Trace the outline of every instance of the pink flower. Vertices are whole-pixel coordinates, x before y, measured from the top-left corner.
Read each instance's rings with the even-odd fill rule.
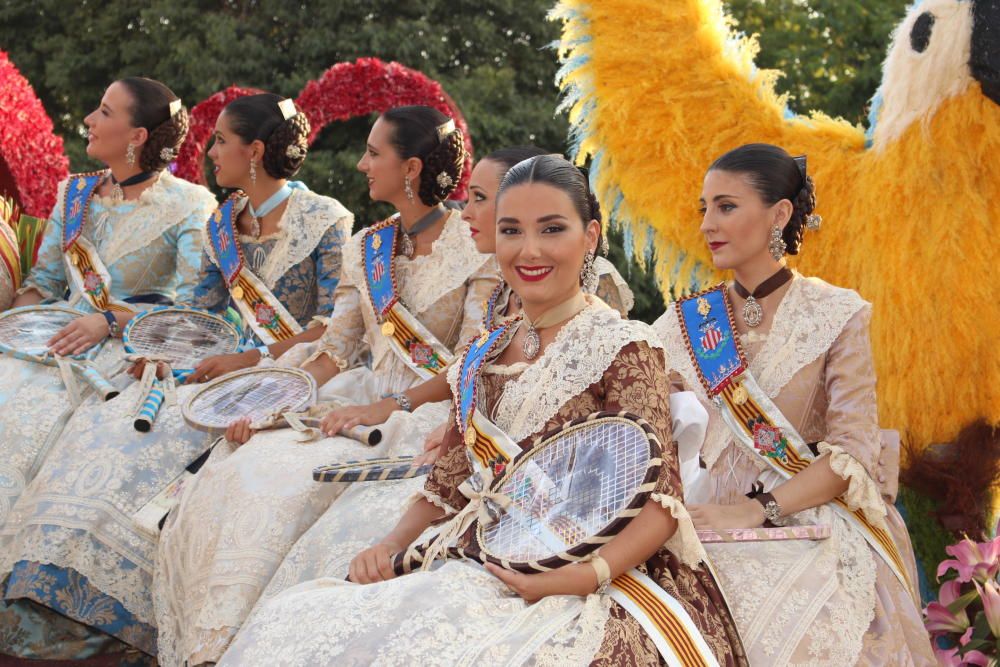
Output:
[[[932,633],[963,633],[969,626],[969,620],[964,608],[956,613],[952,613],[947,606],[938,602],[930,602],[924,610],[926,629]]]
[[[962,659],[958,655],[958,649],[954,647],[946,649],[942,649],[935,645],[933,648],[939,666],[944,667],[960,667],[962,663]]]
[[[957,581],[964,582],[977,581],[982,582],[995,579],[1000,569],[1000,536],[992,540],[982,543],[977,543],[967,538],[953,545],[946,547],[946,552],[955,558],[942,561],[938,567],[937,574],[939,578],[953,568],[958,574]]]
[[[975,585],[982,601],[983,606],[988,625],[995,639],[1000,637],[1000,588],[995,581],[986,581],[982,587],[977,582]]]
[[[961,585],[959,581],[953,580],[944,583],[940,589],[938,601],[929,603],[924,610],[925,620],[925,626],[931,634],[952,633],[961,633],[971,628],[964,604],[958,611],[953,613],[949,608],[961,595]]]

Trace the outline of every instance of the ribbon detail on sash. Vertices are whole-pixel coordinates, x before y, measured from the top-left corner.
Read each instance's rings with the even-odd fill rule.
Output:
[[[302,332],[302,328],[259,277],[254,274],[246,263],[236,229],[237,205],[243,198],[242,193],[236,192],[229,196],[208,220],[208,235],[220,270],[231,297],[245,320],[260,340],[267,345],[291,338]]]

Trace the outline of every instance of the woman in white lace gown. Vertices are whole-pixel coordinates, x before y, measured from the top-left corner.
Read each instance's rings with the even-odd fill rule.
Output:
[[[779,147],[757,144],[738,148],[718,159],[705,176],[702,197],[704,217],[701,227],[717,268],[732,270],[734,280],[727,284],[737,330],[756,382],[807,443],[816,442],[820,458],[785,482],[752,448],[734,437],[706,395],[684,343],[676,311],[672,308],[653,325],[665,342],[669,364],[700,397],[712,417],[700,457],[706,467],[697,484],[685,479],[689,509],[697,527],[751,528],[763,524],[768,496],[746,497],[756,490],[773,494],[775,521],[780,524],[828,524],[833,528],[830,539],[705,545],[731,606],[752,665],[931,665],[934,661],[916,600],[860,532],[832,509],[830,501],[842,495],[851,509],[861,509],[872,524],[887,529],[900,553],[909,582],[916,582],[912,550],[904,523],[891,502],[894,470],[887,470],[877,417],[874,371],[868,332],[871,308],[858,294],[785,269],[783,254],[798,254],[806,222],[816,205],[812,182],[801,167]]]
[[[322,338],[315,344],[294,348],[277,360],[279,364],[301,364],[321,384],[319,415],[336,405],[367,403],[409,388],[422,380],[410,355],[405,357],[389,344],[391,332],[373,306],[365,252],[387,252],[378,235],[394,233],[396,244],[387,244],[392,257],[380,277],[393,274],[400,303],[430,335],[448,349],[478,331],[485,302],[498,280],[494,261],[476,251],[465,223],[441,204],[458,182],[464,158],[463,138],[446,116],[428,107],[404,107],[383,113],[372,129],[359,169],[368,177],[370,197],[393,204],[400,214],[355,235],[345,246],[342,277],[335,296],[336,308]],[[310,471],[318,465],[379,455],[381,451],[345,437],[329,437],[304,445],[296,432],[285,429],[250,434],[248,423],[238,422],[227,431],[229,442],[219,445],[166,522],[159,545],[154,587],[161,664],[172,665],[214,662],[221,655],[292,544],[343,489],[340,485],[313,483]],[[420,437],[445,420],[446,406],[429,403],[413,413],[396,412],[383,428],[384,444],[404,433]],[[238,449],[230,442],[247,442]]]
[[[398,509],[425,483],[421,477],[405,480],[351,485],[302,536],[291,549],[262,595],[256,607],[292,585],[325,576],[346,576],[350,560],[359,552],[375,543],[396,524]],[[473,169],[469,186],[470,197],[461,217],[468,223],[478,250],[485,254],[494,254],[496,246],[495,201],[502,177],[518,162],[548,152],[535,147],[514,147],[497,150],[481,159]],[[625,318],[633,302],[632,293],[611,263],[599,257],[601,264],[594,263],[599,278],[596,294]],[[334,410],[327,426],[335,431],[340,425],[377,424],[384,423],[399,406],[392,399],[364,406],[355,406]],[[430,462],[435,457],[447,424],[443,424],[423,443],[419,437],[401,437],[388,444],[387,456],[419,455],[418,463]],[[493,294],[482,328],[491,328],[504,317],[515,315],[519,310],[507,284],[503,282]],[[405,392],[414,406],[450,398],[450,390],[443,374]]]
[[[644,417],[664,438],[663,469],[654,494],[632,524],[600,550],[614,576],[638,564],[689,612],[712,657],[724,665],[745,664],[733,624],[715,584],[701,560],[704,554],[681,502],[676,450],[671,441],[667,384],[659,342],[645,324],[625,320],[598,299],[581,293],[581,270],[599,242],[599,212],[579,170],[557,156],[544,156],[521,163],[508,172],[498,204],[497,257],[505,278],[519,296],[525,312],[537,322],[540,350],[528,350],[529,330],[518,315],[498,342],[496,355],[485,361],[476,386],[480,409],[522,447],[565,421],[601,410],[626,410]],[[446,450],[394,529],[376,545],[356,556],[350,567],[352,584],[339,579],[320,579],[291,588],[266,603],[252,617],[221,661],[221,665],[520,665],[646,665],[660,662],[655,647],[635,619],[605,595],[593,594],[601,578],[592,564],[575,564],[541,574],[527,575],[455,560],[436,569],[393,578],[389,560],[435,522],[452,517],[470,502],[458,488],[473,473],[462,435],[452,419],[442,447]],[[448,374],[453,393],[459,391],[457,366]],[[587,282],[596,277],[584,269]]]
[[[122,394],[112,402],[90,397],[74,414],[0,531],[0,578],[11,575],[6,594],[43,605],[87,627],[90,634],[108,633],[149,654],[157,652],[151,589],[157,534],[136,526],[133,516],[208,448],[212,436],[185,423],[179,407],[196,387],[178,387],[176,400],[162,408],[151,432],[143,434],[133,428],[135,405],[144,398],[145,386],[121,376]],[[338,201],[286,183],[304,161],[309,124],[302,114],[283,116],[278,95],[260,94],[236,99],[220,115],[209,156],[215,165],[218,184],[241,191],[237,206],[257,205],[259,222],[246,211],[237,215],[235,230],[250,271],[257,275],[300,327],[313,327],[288,340],[273,342],[267,351],[275,356],[298,340],[317,340],[323,331],[313,317],[330,315],[340,271],[341,247],[350,234],[352,216]],[[205,215],[201,221],[204,244],[201,280],[185,300],[207,310],[222,312],[231,299],[216,261]],[[198,367],[196,380],[256,364],[264,348],[209,358]],[[265,212],[263,202],[283,200]],[[259,163],[251,180],[250,162]],[[59,597],[58,589],[74,593]],[[53,588],[50,578],[61,583]]]
[[[191,302],[197,282],[202,247],[200,229],[216,202],[207,189],[175,178],[166,168],[187,133],[188,117],[179,100],[163,83],[131,76],[109,85],[98,108],[84,120],[89,132],[88,155],[108,165],[107,171],[73,175],[60,184],[56,205],[46,227],[37,262],[23,284],[14,306],[50,303],[76,308],[85,314],[64,329],[51,346],[55,353],[72,354],[103,342],[96,364],[108,378],[125,366],[120,331],[135,313],[158,303]],[[79,408],[56,368],[3,356],[0,360],[0,528],[4,536],[0,550],[2,595],[8,602],[0,603],[0,653],[39,658],[85,657],[114,641],[107,634],[93,633],[66,618],[91,614],[107,621],[108,633],[129,640],[132,624],[119,608],[96,604],[88,589],[59,568],[48,569],[36,562],[13,574],[8,557],[17,554],[6,537],[15,529],[15,503],[45,463],[64,456],[55,446],[72,414],[85,418],[102,403],[78,382]],[[84,488],[103,485],[111,475],[114,461],[63,461],[73,472],[66,482]],[[90,508],[80,508],[71,521],[86,521],[92,515]],[[85,436],[70,419],[67,438]]]

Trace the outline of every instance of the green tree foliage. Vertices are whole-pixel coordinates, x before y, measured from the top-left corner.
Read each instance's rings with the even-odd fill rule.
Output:
[[[73,171],[97,167],[86,158],[82,118],[96,106],[106,85],[117,77],[136,74],[161,79],[190,105],[231,84],[255,87],[292,97],[332,64],[369,55],[400,62],[439,80],[465,114],[479,155],[504,145],[531,143],[556,151],[565,151],[566,118],[554,115],[558,94],[552,82],[558,65],[549,44],[558,38],[559,25],[544,20],[550,0],[370,0],[365,2],[254,0],[149,0],[141,4],[125,0],[0,0],[0,45],[33,84],[66,143]],[[729,0],[727,6],[742,31],[759,34],[762,48],[758,64],[786,72],[779,88],[791,94],[790,107],[801,113],[815,108],[859,123],[878,84],[890,28],[903,16],[906,0]],[[300,175],[315,191],[335,196],[356,212],[361,225],[387,214],[387,208],[368,202],[364,181],[355,169],[372,118],[360,118],[324,129]],[[637,294],[635,317],[652,322],[663,310],[662,297],[637,264],[626,261],[618,234],[612,234],[612,257]]]

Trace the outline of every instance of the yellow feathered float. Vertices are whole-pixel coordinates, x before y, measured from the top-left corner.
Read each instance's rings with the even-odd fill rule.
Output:
[[[883,427],[899,429],[915,452],[933,443],[954,442],[963,431],[983,446],[995,440],[1000,419],[1000,286],[995,222],[1000,218],[1000,0],[925,0],[915,4],[895,31],[885,64],[882,84],[873,101],[869,131],[815,111],[808,117],[792,114],[773,86],[779,73],[755,67],[756,40],[735,34],[719,0],[563,0],[552,13],[564,23],[560,79],[570,116],[577,160],[590,160],[595,189],[614,221],[623,225],[640,256],[653,249],[656,276],[665,295],[684,291],[695,281],[715,280],[710,254],[699,232],[698,200],[704,171],[714,158],[743,143],[767,141],[808,157],[809,171],[816,183],[823,229],[806,237],[802,254],[791,261],[802,273],[855,289],[874,304],[872,334],[879,381],[879,407]]]

